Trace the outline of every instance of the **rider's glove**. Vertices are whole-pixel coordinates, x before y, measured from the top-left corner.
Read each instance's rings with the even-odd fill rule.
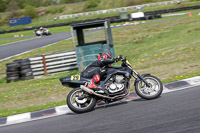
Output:
[[[120,60],[118,58],[114,57],[113,59],[116,61],[114,62],[118,62]]]
[[[120,55],[116,58],[118,58],[118,61],[123,59],[123,57],[124,56]]]

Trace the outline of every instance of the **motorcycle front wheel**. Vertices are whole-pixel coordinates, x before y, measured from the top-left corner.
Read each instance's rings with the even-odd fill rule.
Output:
[[[67,97],[67,104],[68,106],[73,112],[78,113],[83,113],[88,112],[94,110],[94,108],[96,105],[96,99],[88,95],[86,95],[84,91],[79,88],[75,88],[77,89],[73,89],[72,92],[71,90]],[[82,96],[85,95],[87,96]]]
[[[135,86],[135,90],[138,96],[139,95],[141,98],[149,100],[157,98],[162,94],[163,88],[162,82],[156,77],[151,75],[147,75],[143,77],[146,82],[151,86],[149,88],[142,80],[138,81],[136,81]]]

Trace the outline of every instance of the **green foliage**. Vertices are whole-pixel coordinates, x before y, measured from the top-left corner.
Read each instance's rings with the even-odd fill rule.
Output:
[[[98,0],[91,0],[87,1],[87,3],[85,4],[85,8],[88,9],[97,7],[99,2]]]
[[[39,0],[27,0],[25,5],[31,5],[35,7],[40,7],[41,5],[41,1]]]
[[[78,2],[85,1],[87,0],[60,0],[60,3],[64,4],[65,3],[73,3]]]
[[[4,1],[0,1],[0,12],[4,12],[6,9],[6,2]]]
[[[16,18],[23,17],[23,12],[19,10],[15,11],[13,11],[9,12],[9,16],[8,14],[10,20],[11,17],[12,18]],[[8,19],[7,18],[7,20],[8,20]]]
[[[25,3],[24,0],[16,0],[16,2],[17,2],[20,9],[23,9],[25,7]]]
[[[7,19],[3,19],[0,21],[0,25],[4,25],[8,24],[8,17]]]
[[[73,3],[78,2],[85,1],[87,0],[56,0],[58,1],[54,0],[0,0],[0,12],[3,12],[7,10],[8,11],[13,10],[17,7],[18,8],[23,9],[27,6],[25,5],[32,5],[34,7],[48,6],[53,5],[60,4]],[[8,4],[14,5],[16,6],[11,6]]]
[[[15,0],[11,0],[8,5],[6,10],[9,11],[15,11],[19,9],[18,4]]]
[[[29,17],[34,18],[38,17],[38,15],[36,9],[32,6],[28,5],[25,7],[24,16],[31,16]]]
[[[5,77],[1,79],[0,78],[0,83],[6,83],[6,78]]]
[[[53,14],[58,13],[62,13],[65,7],[66,6],[60,6],[56,7],[51,7],[46,10],[46,13],[50,13]]]
[[[46,6],[51,5],[51,0],[46,0],[43,4],[43,6]]]

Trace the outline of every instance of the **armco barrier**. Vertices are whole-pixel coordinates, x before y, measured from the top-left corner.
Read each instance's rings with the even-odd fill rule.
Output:
[[[28,58],[30,59],[31,68],[33,73],[34,78],[36,76],[38,76],[48,74],[63,72],[66,72],[72,70],[77,69],[76,55],[75,51],[69,51],[71,52],[66,52],[58,53],[47,55],[42,55],[40,56]]]
[[[155,11],[145,12],[145,15],[154,14],[159,14],[170,13],[177,12],[181,11],[190,10],[200,9],[200,5],[196,5],[198,6],[184,7],[171,9],[163,10],[159,10]]]
[[[9,63],[6,64],[7,70],[6,69],[7,79],[7,83],[10,83],[11,81],[26,80],[32,79],[35,77],[43,75],[56,73],[63,72],[67,72],[71,70],[78,69],[76,59],[76,55],[75,51],[67,51],[63,52],[55,53],[47,55],[42,55],[25,59],[15,60],[13,62]]]

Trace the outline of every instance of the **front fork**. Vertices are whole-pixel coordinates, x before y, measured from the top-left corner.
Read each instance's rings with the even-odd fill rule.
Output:
[[[143,77],[147,75],[151,75],[149,74],[139,75],[138,73],[137,77],[138,76],[140,80],[141,80],[145,83],[147,87],[150,87],[150,84],[146,81],[145,81]]]
[[[146,81],[145,81],[143,77],[144,77],[148,75],[151,75],[149,74],[143,74],[141,75],[134,71],[132,71],[136,74],[135,76],[132,72],[132,76],[136,79],[134,86],[136,83],[136,82],[141,81],[143,81],[147,87],[150,87],[150,84]],[[137,75],[137,76],[136,77],[136,75]]]

